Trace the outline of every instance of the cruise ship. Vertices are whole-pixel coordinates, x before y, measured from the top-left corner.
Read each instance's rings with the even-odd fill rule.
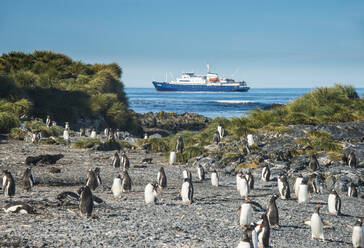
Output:
[[[188,92],[193,91],[201,91],[224,92],[245,92],[250,89],[247,85],[245,81],[240,81],[240,82],[230,79],[218,76],[218,74],[210,72],[210,68],[208,64],[207,67],[208,71],[206,76],[196,75],[192,72],[188,72],[182,73],[182,76],[174,81],[168,82],[160,82],[154,81],[152,82],[157,91],[184,91]]]

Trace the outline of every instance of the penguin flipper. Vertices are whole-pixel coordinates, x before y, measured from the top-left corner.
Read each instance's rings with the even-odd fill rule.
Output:
[[[100,198],[95,195],[93,195],[93,201],[99,204],[103,203],[104,201]]]
[[[253,211],[264,212],[266,211],[259,203],[254,201],[250,201],[250,205],[251,204],[253,209],[255,210]]]

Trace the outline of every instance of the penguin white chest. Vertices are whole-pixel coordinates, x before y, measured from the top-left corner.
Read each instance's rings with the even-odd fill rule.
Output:
[[[298,199],[298,203],[307,203],[309,202],[308,189],[308,185],[305,184],[301,184],[299,187]]]
[[[211,175],[211,182],[213,186],[219,186],[219,181],[217,173],[213,172]]]
[[[252,238],[253,248],[258,248],[258,236],[256,231],[255,228],[252,232]]]
[[[336,196],[333,194],[329,194],[328,201],[328,210],[330,214],[337,215],[338,211],[337,213],[336,204]]]
[[[364,240],[362,227],[358,226],[354,226],[353,228],[352,239],[352,243],[354,248],[364,247]]]
[[[282,181],[278,178],[278,189],[281,196],[283,195],[283,186],[284,186]]]
[[[239,186],[241,178],[240,177],[238,173],[236,176],[236,180],[237,190],[240,191],[240,184]]]
[[[243,197],[247,197],[249,192],[248,184],[246,179],[240,179],[239,188],[240,196]]]
[[[6,181],[7,177],[5,176],[3,176],[2,187],[3,190],[5,190]]]
[[[238,248],[250,248],[250,243],[245,241],[240,241],[237,247]]]
[[[262,171],[262,180],[266,182],[268,181],[267,178],[267,176],[268,170],[265,166]]]
[[[176,155],[176,151],[175,153],[174,151],[170,153],[169,162],[170,165],[172,165],[176,163],[176,158],[177,160]]]
[[[183,173],[183,179],[187,179],[188,178],[188,174],[187,170],[184,170]]]
[[[297,198],[298,197],[299,187],[301,185],[303,178],[298,177],[298,179],[297,177],[294,185],[295,194]]]
[[[114,196],[114,197],[118,197],[120,198],[122,192],[121,179],[119,178],[114,178],[113,184],[112,187],[112,192]]]
[[[190,188],[189,182],[184,182],[182,185],[181,194],[182,200],[184,203],[188,203],[190,202],[189,195],[189,186]]]
[[[64,140],[69,140],[69,132],[66,130],[64,130],[63,135]]]
[[[200,167],[198,167],[197,170],[198,177],[201,181],[202,179],[202,172]]]
[[[92,131],[90,137],[92,138],[96,138],[96,131]]]
[[[314,213],[311,218],[311,228],[312,238],[323,239],[324,239],[323,232],[323,225],[320,215],[316,213]]]
[[[241,226],[245,226],[250,224],[252,220],[252,209],[251,204],[247,203],[243,203],[241,206],[240,213],[240,219],[239,221]]]
[[[153,190],[153,186],[152,184],[148,184],[145,188],[145,201],[147,204],[150,203],[154,203],[155,199],[155,195],[153,191],[155,190]]]

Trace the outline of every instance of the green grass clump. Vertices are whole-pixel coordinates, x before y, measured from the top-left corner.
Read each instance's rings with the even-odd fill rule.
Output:
[[[186,148],[182,154],[181,153],[177,153],[177,162],[184,163],[186,163],[189,159],[202,155],[204,152],[204,148],[202,147],[195,147],[191,146],[191,147]]]
[[[59,144],[65,145],[67,144],[65,140],[62,138],[45,138],[41,139],[38,143],[38,144],[45,145],[61,145]]]
[[[0,133],[9,133],[11,129],[19,126],[20,122],[19,118],[14,114],[9,112],[0,112]]]
[[[53,126],[47,127],[43,121],[39,119],[31,121],[26,121],[25,124],[26,127],[32,131],[41,131],[42,137],[52,137],[50,136],[57,137],[63,135],[64,128],[60,126]]]
[[[73,142],[72,148],[82,149],[87,148],[93,148],[93,147],[101,144],[101,143],[100,139],[95,138],[93,139],[90,138],[88,139],[79,140],[74,143]]]
[[[137,141],[137,145],[140,146],[147,145],[145,144],[150,144],[151,146],[151,151],[154,152],[167,152],[171,150],[169,146],[169,140],[166,138],[152,138],[148,139],[140,139]]]
[[[333,152],[337,152],[342,150],[340,142],[333,140],[331,135],[328,132],[315,130],[316,131],[311,131],[306,134],[307,138],[296,139],[297,143],[311,147],[313,150],[318,151]]]
[[[24,140],[27,135],[27,132],[19,128],[12,128],[10,132],[10,137],[13,139],[20,140]]]

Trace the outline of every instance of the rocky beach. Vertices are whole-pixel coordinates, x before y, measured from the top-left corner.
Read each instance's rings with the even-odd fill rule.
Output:
[[[254,200],[266,208],[270,196],[278,191],[276,178],[278,173],[285,172],[288,176],[291,189],[291,200],[277,200],[281,227],[271,227],[270,247],[351,247],[352,226],[358,218],[364,218],[364,199],[347,196],[347,184],[353,182],[359,185],[359,196],[363,195],[364,171],[364,122],[352,122],[348,123],[324,124],[316,126],[293,125],[283,134],[265,132],[254,134],[255,147],[248,152],[243,149],[246,145],[246,137],[234,142],[227,136],[218,145],[212,144],[205,147],[206,153],[187,162],[170,165],[166,162],[162,153],[148,153],[141,147],[131,144],[131,149],[125,150],[131,165],[129,173],[133,183],[131,193],[123,193],[121,199],[112,198],[111,187],[113,179],[121,170],[112,167],[112,158],[115,151],[99,151],[95,149],[75,149],[68,145],[41,145],[10,139],[6,136],[1,136],[0,145],[0,164],[2,170],[7,169],[12,173],[16,183],[16,195],[10,199],[0,194],[0,208],[4,207],[7,203],[16,201],[27,202],[39,211],[39,215],[8,213],[1,211],[0,240],[0,247],[195,247],[236,247],[243,231],[238,222],[238,209],[242,201],[236,189],[235,175],[238,169],[246,170],[244,165],[257,164],[252,171],[255,178],[255,188],[249,193],[249,199]],[[349,168],[343,160],[332,160],[327,152],[318,155],[319,167],[315,173],[306,167],[310,156],[306,154],[289,154],[297,150],[306,150],[308,146],[294,141],[305,136],[310,132],[323,130],[329,132],[334,140],[340,141],[345,151],[354,151],[357,157],[358,165],[356,169]],[[102,199],[103,203],[94,205],[93,218],[80,217],[77,202],[60,203],[56,198],[59,193],[66,191],[75,191],[86,182],[88,168],[101,167],[102,185],[94,191],[94,195]],[[306,176],[316,173],[322,179],[319,183],[324,190],[322,194],[312,194],[308,204],[298,204],[293,191],[294,180],[298,173]],[[25,192],[21,183],[22,174],[28,166],[25,162],[26,157],[42,154],[61,154],[65,155],[56,164],[50,165],[39,163],[31,167],[35,175],[36,185],[31,192]],[[324,229],[325,241],[311,240],[311,231],[309,226],[303,224],[303,220],[311,216],[317,203],[322,205],[321,216],[332,225]],[[168,181],[168,188],[159,191],[157,204],[147,205],[144,201],[144,188],[148,183],[156,180],[160,166],[164,166]],[[183,204],[180,195],[181,186],[183,181],[182,172],[186,168],[191,171],[194,188],[194,203],[190,205]],[[328,215],[327,204],[328,195],[327,188],[336,188],[342,200],[342,215],[337,217]],[[212,187],[209,173],[206,180],[200,183],[197,179],[196,167],[199,163],[208,171],[217,169],[220,179],[220,187]],[[271,181],[263,182],[260,177],[262,168],[267,163],[272,171]],[[253,220],[257,221],[263,212],[253,212]],[[75,132],[71,138],[72,143],[82,138]],[[152,164],[142,164],[143,158],[153,158]],[[60,169],[60,173],[50,173],[52,167]],[[234,156],[224,157],[224,153],[234,154]],[[218,156],[216,150],[225,151]]]

